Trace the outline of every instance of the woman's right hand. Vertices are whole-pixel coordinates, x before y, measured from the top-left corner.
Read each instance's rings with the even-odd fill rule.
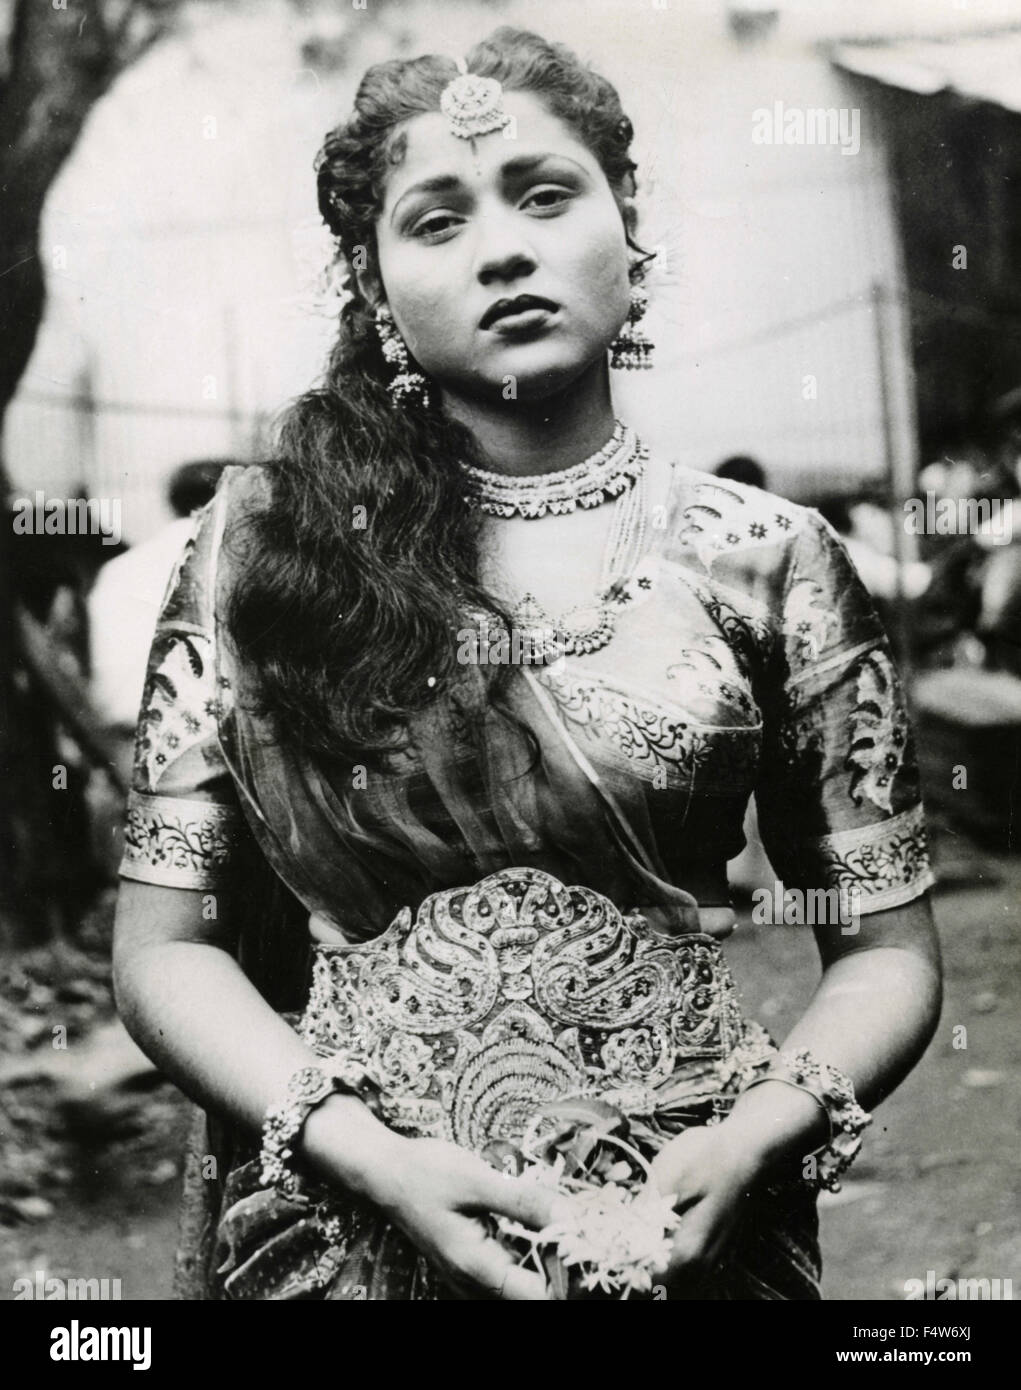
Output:
[[[305,1155],[322,1176],[376,1205],[419,1249],[458,1295],[467,1299],[546,1300],[546,1280],[536,1271],[523,1269],[491,1234],[490,1214],[506,1216],[536,1231],[549,1223],[555,1194],[527,1180],[503,1175],[469,1151],[442,1140],[405,1138],[384,1126],[354,1097],[337,1095],[312,1111],[302,1132]]]
[[[504,1175],[473,1154],[453,1144],[437,1139],[402,1139],[386,1171],[375,1184],[375,1201],[430,1261],[458,1296],[467,1299],[489,1298],[516,1301],[545,1300],[547,1296],[545,1278],[533,1270],[525,1270],[491,1234],[485,1218],[488,1214],[504,1215],[536,1231],[549,1223],[555,1194],[521,1178]]]

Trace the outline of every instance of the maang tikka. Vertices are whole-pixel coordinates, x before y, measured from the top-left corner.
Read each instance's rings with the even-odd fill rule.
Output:
[[[440,101],[441,110],[446,117],[452,133],[459,138],[468,139],[503,129],[510,123],[511,118],[503,108],[503,90],[500,82],[493,78],[468,73],[467,64],[462,57],[456,60],[459,75],[448,83],[441,94]]]
[[[388,305],[382,305],[375,311],[375,325],[380,340],[382,353],[387,362],[396,368],[396,373],[386,385],[395,404],[428,406],[430,402],[427,379],[419,372],[412,370],[407,347],[397,328]]]

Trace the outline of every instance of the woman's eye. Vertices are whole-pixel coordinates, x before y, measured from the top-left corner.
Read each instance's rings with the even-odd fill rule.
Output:
[[[571,193],[566,189],[558,187],[547,187],[534,190],[525,198],[523,206],[531,206],[540,211],[556,210],[571,199]]]
[[[436,213],[425,217],[415,224],[412,230],[412,235],[419,238],[425,238],[440,236],[453,230],[459,225],[459,218],[453,213]]]

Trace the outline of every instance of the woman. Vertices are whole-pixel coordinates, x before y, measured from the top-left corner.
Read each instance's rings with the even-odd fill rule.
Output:
[[[441,56],[380,64],[365,75],[350,120],[329,135],[318,164],[319,204],[351,275],[326,384],[297,401],[284,421],[278,463],[230,475],[199,525],[163,608],[141,720],[115,950],[119,1005],[135,1038],[212,1116],[196,1159],[184,1265],[201,1298],[546,1298],[545,1282],[494,1238],[494,1215],[539,1230],[554,1210],[545,1187],[498,1172],[480,1156],[493,1139],[517,1141],[541,1102],[581,1093],[608,1098],[661,1137],[653,1175],[681,1215],[661,1284],[675,1298],[818,1298],[814,1192],[846,1166],[868,1118],[861,1109],[889,1092],[917,1060],[936,1024],[940,983],[915,768],[904,711],[880,626],[839,544],[817,515],[770,495],[671,466],[613,418],[607,365],[647,365],[630,128],[614,89],[562,47],[502,28],[457,63]],[[769,855],[789,888],[839,892],[857,908],[817,927],[823,979],[782,1053],[741,1016],[718,941],[733,928],[725,876],[753,790]],[[242,904],[246,839],[312,918],[314,979],[297,1032],[266,1000],[289,1006],[282,973],[305,961],[261,887]]]

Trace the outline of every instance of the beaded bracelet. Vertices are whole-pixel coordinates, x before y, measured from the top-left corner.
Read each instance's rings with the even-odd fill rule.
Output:
[[[293,1156],[292,1144],[300,1133],[311,1111],[336,1092],[357,1094],[366,1079],[361,1068],[353,1066],[337,1066],[329,1072],[310,1064],[301,1068],[289,1078],[283,1100],[267,1109],[262,1126],[261,1169],[260,1180],[264,1186],[274,1186],[281,1195],[291,1200],[297,1200],[304,1194],[300,1176],[288,1166]]]
[[[743,1089],[771,1080],[784,1082],[810,1094],[826,1112],[830,1125],[830,1140],[813,1153],[816,1163],[815,1184],[834,1192],[840,1190],[840,1177],[848,1168],[861,1148],[863,1132],[873,1119],[857,1102],[851,1080],[831,1065],[818,1062],[807,1048],[798,1051],[777,1053],[767,1067],[749,1080]]]

